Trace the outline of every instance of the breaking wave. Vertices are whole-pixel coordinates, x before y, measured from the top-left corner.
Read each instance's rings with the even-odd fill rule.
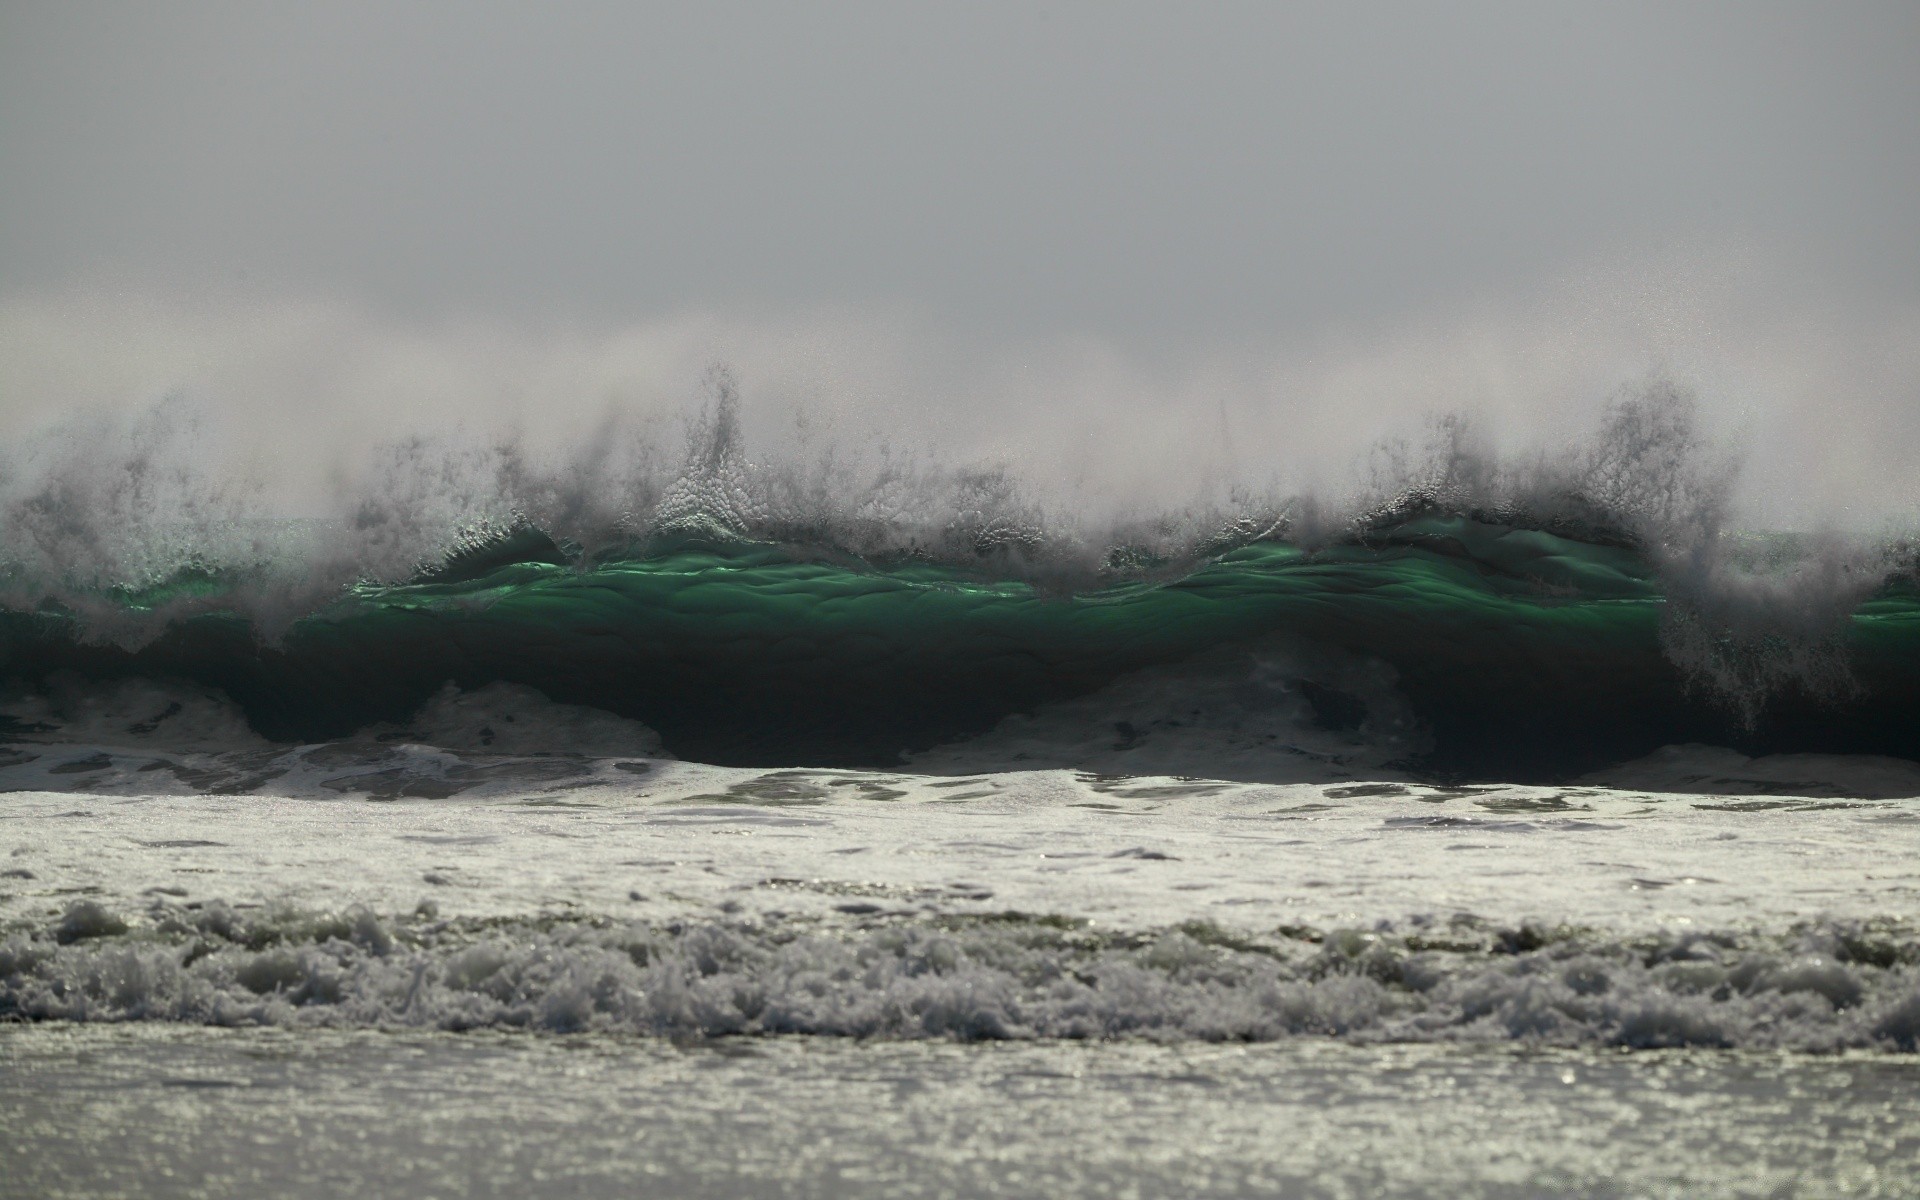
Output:
[[[266,518],[246,493],[200,474],[193,421],[168,405],[121,429],[31,444],[0,476],[0,671],[10,691],[0,732],[17,739],[74,723],[97,695],[137,679],[230,703],[249,737],[312,743],[419,720],[423,705],[501,685],[645,726],[658,750],[725,764],[878,766],[920,763],[1174,764],[1204,753],[1246,777],[1287,777],[1274,763],[1334,758],[1375,772],[1564,779],[1681,742],[1733,746],[1748,754],[1837,753],[1920,757],[1920,591],[1910,545],[1735,531],[1728,504],[1736,464],[1697,434],[1687,393],[1659,381],[1616,401],[1591,439],[1556,453],[1502,459],[1465,420],[1437,421],[1423,442],[1382,444],[1363,488],[1340,500],[1239,487],[1171,513],[1098,515],[1059,506],[1005,471],[830,447],[815,458],[755,461],[745,451],[732,378],[717,370],[683,455],[611,431],[560,460],[538,463],[514,444],[454,447],[417,440],[389,446],[334,520]],[[599,735],[552,727],[548,750]]]

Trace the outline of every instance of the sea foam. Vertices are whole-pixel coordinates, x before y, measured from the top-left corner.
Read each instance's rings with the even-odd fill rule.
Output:
[[[1912,1050],[1920,1045],[1920,943],[1905,925],[1809,925],[1778,937],[1716,931],[1620,940],[1563,929],[1490,929],[1456,921],[1415,929],[1292,929],[1284,935],[1247,939],[1199,921],[1170,929],[1108,934],[1018,915],[935,924],[874,922],[859,928],[549,918],[486,922],[438,921],[429,907],[399,919],[370,911],[237,913],[221,905],[156,908],[135,930],[91,901],[79,901],[52,925],[10,935],[0,947],[0,1016],[38,1020],[156,1020],[229,1025],[622,1031],[676,1037],[803,1033],[852,1037],[998,1039],[1148,1038],[1256,1041],[1315,1035],[1360,1041],[1524,1041],[1538,1044]]]

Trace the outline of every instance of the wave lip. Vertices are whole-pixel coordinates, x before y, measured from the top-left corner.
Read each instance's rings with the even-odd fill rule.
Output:
[[[646,727],[623,752],[762,766],[898,767],[904,760],[1000,761],[1154,773],[1309,779],[1313,763],[1340,759],[1374,773],[1557,782],[1686,742],[1730,746],[1746,754],[1817,753],[1920,757],[1920,596],[1891,583],[1833,631],[1774,637],[1765,620],[1737,635],[1677,612],[1649,561],[1631,549],[1429,512],[1354,541],[1313,548],[1270,542],[1240,547],[1172,580],[1136,580],[1073,595],[923,562],[887,567],[836,561],[772,545],[692,546],[581,570],[546,562],[495,563],[412,585],[365,586],[266,645],[243,620],[211,613],[180,622],[137,650],[89,641],[73,617],[0,611],[0,706],[18,738],[61,724],[76,741],[116,745],[138,725],[186,750],[207,739],[315,743],[420,724],[419,741],[506,734],[505,712],[531,697]],[[593,735],[555,719],[540,722],[546,743],[515,735],[522,751],[570,752]],[[1698,673],[1720,661],[1761,690],[1732,705]],[[86,699],[86,689],[191,692],[135,713],[132,698]],[[448,704],[497,713],[460,733],[426,710]],[[115,729],[91,733],[89,712],[128,709]],[[230,702],[226,718],[191,715]],[[1848,687],[1826,687],[1842,667]]]

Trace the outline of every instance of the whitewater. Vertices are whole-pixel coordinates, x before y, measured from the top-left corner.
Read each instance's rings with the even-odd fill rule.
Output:
[[[168,454],[164,412],[131,441],[29,446],[0,480],[0,1137],[34,1150],[0,1180],[0,1195],[448,1193],[750,1195],[1913,1195],[1920,1155],[1920,579],[1910,538],[1745,531],[1729,502],[1733,464],[1697,433],[1686,391],[1661,382],[1622,396],[1582,443],[1526,457],[1493,456],[1456,420],[1379,459],[1368,485],[1340,498],[1237,487],[1165,512],[1073,512],[1005,472],[885,456],[789,462],[748,454],[731,377],[718,371],[681,455],[591,449],[543,468],[514,449],[395,444],[378,479],[330,517],[264,514]]]

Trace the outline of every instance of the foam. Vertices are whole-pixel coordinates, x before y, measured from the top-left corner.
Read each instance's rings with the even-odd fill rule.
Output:
[[[1128,934],[1081,933],[1029,918],[852,928],[549,919],[486,923],[439,922],[426,910],[399,919],[358,908],[337,913],[282,911],[244,917],[223,907],[157,909],[136,932],[82,900],[55,927],[12,933],[0,948],[0,1016],[41,1020],[150,1020],[237,1025],[632,1032],[667,1037],[785,1034],[904,1038],[1147,1038],[1256,1041],[1311,1035],[1359,1041],[1522,1041],[1543,1045],[1706,1046],[1811,1050],[1920,1048],[1920,944],[1906,926],[1811,925],[1775,938],[1721,930],[1620,942],[1564,930],[1488,930],[1464,924],[1416,929],[1297,930],[1268,939],[1230,936],[1204,923]]]
[[[1128,929],[1169,927],[1198,916],[1251,936],[1292,922],[1323,926],[1460,914],[1502,924],[1576,922],[1624,937],[1669,928],[1785,927],[1812,914],[1856,923],[1909,908],[1920,819],[1915,802],[1654,795],[1594,789],[1464,788],[1385,782],[1314,786],[1036,772],[951,778],[790,768],[770,771],[652,760],[466,756],[419,746],[312,746],[247,776],[185,779],[133,757],[110,789],[101,763],[45,778],[61,790],[14,792],[6,798],[12,849],[0,867],[0,929],[51,923],[77,895],[126,915],[165,897],[240,905],[404,911],[426,896],[450,917],[511,920],[550,910],[672,922],[840,920],[863,914],[942,920],[1015,910]],[[45,758],[5,769],[7,781],[33,781]]]

